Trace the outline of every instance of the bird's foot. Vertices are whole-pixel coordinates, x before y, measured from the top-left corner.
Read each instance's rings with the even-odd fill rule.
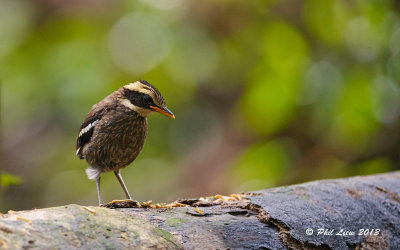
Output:
[[[100,207],[112,208],[110,209],[121,208],[140,208],[142,207],[140,203],[140,202],[134,200],[128,199],[124,200],[114,200],[108,203],[100,205],[102,206]]]

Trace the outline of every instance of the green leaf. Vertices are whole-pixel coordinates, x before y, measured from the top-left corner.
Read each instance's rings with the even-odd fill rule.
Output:
[[[20,185],[22,183],[22,179],[18,176],[13,175],[6,173],[4,173],[0,175],[0,186],[2,187],[6,187],[14,185]]]

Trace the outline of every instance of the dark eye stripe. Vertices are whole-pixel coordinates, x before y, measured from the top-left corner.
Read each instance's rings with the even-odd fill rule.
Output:
[[[124,94],[127,99],[132,100],[136,98],[139,98],[141,95],[142,94],[137,91],[131,90],[124,88]]]
[[[152,97],[146,94],[136,91],[124,88],[124,94],[125,96],[133,105],[144,108],[149,108],[150,104],[152,104],[154,103]],[[146,98],[150,98],[150,102],[145,102]],[[146,96],[148,97],[145,97]]]
[[[141,87],[148,90],[152,92],[158,103],[160,103],[164,104],[165,102],[161,94],[157,89],[157,88],[152,85],[148,82],[144,80],[140,80],[138,81],[142,84]]]

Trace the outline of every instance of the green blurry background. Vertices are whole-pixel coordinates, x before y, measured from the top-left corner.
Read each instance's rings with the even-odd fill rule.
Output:
[[[319,179],[385,172],[400,168],[399,146],[400,126],[399,114],[400,54],[400,6],[398,1],[372,0],[287,0],[237,1],[211,0],[143,0],[139,1],[83,0],[64,1],[50,0],[0,0],[0,64],[2,131],[2,163],[0,211],[26,209],[75,203],[96,205],[97,201],[95,183],[87,179],[84,170],[87,164],[75,156],[75,140],[82,121],[92,105],[123,85],[143,78],[158,87],[176,117],[175,121],[157,114],[149,117],[149,133],[144,149],[136,161],[121,172],[133,197],[142,201],[169,202],[179,197],[207,196],[219,193],[227,194]],[[103,201],[124,198],[123,192],[113,174],[104,174],[102,180]]]

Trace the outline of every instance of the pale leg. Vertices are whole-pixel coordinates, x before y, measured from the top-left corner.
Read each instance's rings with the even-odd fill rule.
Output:
[[[118,180],[125,193],[127,199],[132,200],[127,188],[126,187],[126,186],[122,178],[119,170],[115,170],[117,171],[114,171],[114,173]]]
[[[97,191],[98,195],[99,205],[100,207],[102,203],[101,201],[100,188],[100,175],[96,180]]]

